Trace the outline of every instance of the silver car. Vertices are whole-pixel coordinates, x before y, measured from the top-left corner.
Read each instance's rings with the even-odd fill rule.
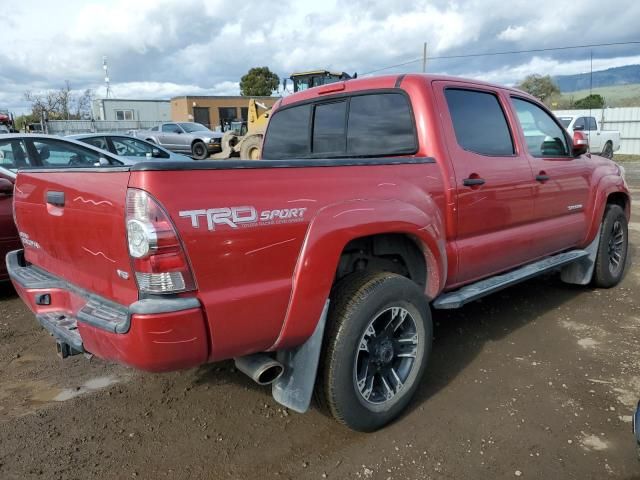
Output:
[[[67,137],[96,147],[129,160],[127,163],[137,163],[150,160],[185,161],[193,161],[190,157],[172,152],[166,149],[152,143],[126,135],[114,133],[88,133],[71,135]]]
[[[222,133],[213,131],[201,124],[192,122],[173,122],[169,123],[165,123],[148,130],[140,130],[133,132],[136,137],[149,141],[166,148],[174,152],[186,154],[197,160],[207,159],[212,153],[217,153],[221,151],[221,143]]]

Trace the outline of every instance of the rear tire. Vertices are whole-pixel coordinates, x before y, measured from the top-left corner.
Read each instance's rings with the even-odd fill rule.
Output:
[[[207,147],[204,142],[200,141],[195,141],[192,145],[192,157],[197,160],[203,160],[209,157],[209,153]]]
[[[628,249],[628,228],[627,219],[624,211],[619,205],[607,204],[604,214],[593,278],[592,282],[594,286],[602,288],[609,288],[618,284],[622,279],[624,273],[626,260]]]
[[[432,324],[428,301],[419,286],[407,278],[388,272],[360,272],[350,275],[339,282],[332,291],[328,321],[316,391],[320,401],[337,421],[354,430],[366,432],[375,431],[395,419],[406,407],[415,393],[424,374],[432,343]]]

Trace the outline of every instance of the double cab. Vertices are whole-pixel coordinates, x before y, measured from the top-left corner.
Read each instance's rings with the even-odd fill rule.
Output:
[[[24,248],[7,255],[8,271],[18,293],[55,340],[62,356],[84,352],[147,371],[177,370],[233,358],[239,369],[261,384],[270,384],[275,400],[301,413],[309,408],[312,392],[338,421],[355,430],[372,431],[395,419],[411,400],[426,370],[433,337],[431,309],[453,309],[538,274],[558,270],[565,282],[609,288],[621,281],[626,264],[630,199],[622,168],[610,160],[587,152],[587,140],[579,130],[571,136],[546,107],[522,91],[481,82],[441,76],[406,74],[348,80],[318,87],[280,99],[274,107],[263,142],[262,159],[249,161],[151,162],[132,165],[19,171],[15,188],[15,217]]]

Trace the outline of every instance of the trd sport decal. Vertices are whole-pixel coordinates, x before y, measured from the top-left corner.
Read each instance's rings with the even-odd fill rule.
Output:
[[[179,216],[185,218],[190,218],[192,227],[195,228],[200,228],[200,221],[203,216],[206,220],[208,230],[215,230],[217,226],[225,225],[232,228],[248,227],[275,224],[298,222],[303,220],[305,212],[308,208],[298,208],[265,210],[258,212],[255,207],[249,206],[239,206],[235,207],[229,207],[180,211]]]

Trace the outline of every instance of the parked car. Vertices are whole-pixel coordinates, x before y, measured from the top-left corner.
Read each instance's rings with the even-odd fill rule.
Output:
[[[73,134],[67,137],[93,146],[117,155],[133,162],[147,161],[151,159],[158,159],[174,161],[193,161],[190,157],[172,152],[156,144],[129,136],[120,134],[102,133]]]
[[[590,116],[570,115],[563,115],[558,118],[562,124],[568,131],[571,135],[575,131],[580,131],[584,133],[589,143],[589,147],[591,152],[612,160],[614,152],[618,151],[620,147],[620,132],[612,130],[601,130],[595,117]]]
[[[13,220],[12,207],[13,187],[15,179],[15,173],[0,167],[0,258],[4,259],[7,253],[20,247],[20,243],[17,231]],[[6,268],[6,264],[3,260],[0,264],[0,283],[9,280]],[[0,163],[2,162],[3,156],[2,150],[0,150]]]
[[[198,160],[206,159],[210,154],[221,152],[221,143],[222,133],[213,131],[201,124],[192,122],[171,122],[159,125],[147,130],[140,130],[135,132],[135,136],[162,146],[174,152],[187,154]]]
[[[410,74],[357,79],[317,87],[277,100],[265,135],[262,160],[143,163],[121,168],[87,168],[70,175],[67,170],[25,170],[17,175],[15,213],[24,248],[6,257],[15,289],[55,339],[62,356],[85,352],[147,371],[176,370],[234,357],[238,369],[261,384],[271,384],[274,399],[297,412],[308,410],[313,390],[338,421],[360,432],[378,429],[397,417],[409,403],[428,367],[433,333],[430,309],[453,309],[544,272],[561,270],[564,282],[608,288],[617,285],[623,276],[627,253],[630,198],[622,167],[605,158],[587,155],[587,142],[580,130],[570,136],[549,110],[534,98],[518,90],[475,81],[428,75]]]
[[[9,128],[4,125],[0,125],[0,134],[2,134],[11,133],[9,129]]]
[[[10,134],[0,137],[0,151],[2,155],[0,162],[0,167],[14,172],[22,168],[44,168],[77,167],[108,166],[121,166],[134,163],[124,157],[118,157],[93,146],[70,139],[51,135],[31,134]]]

